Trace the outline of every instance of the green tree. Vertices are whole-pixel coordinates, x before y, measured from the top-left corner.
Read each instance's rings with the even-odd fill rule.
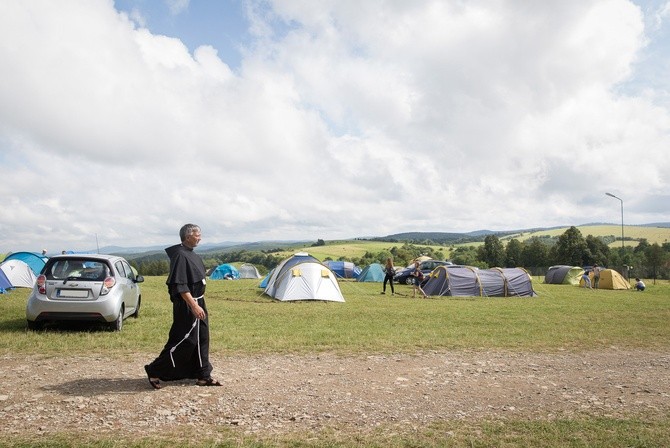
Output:
[[[495,235],[489,235],[485,237],[484,245],[479,247],[478,252],[478,259],[488,265],[488,267],[503,267],[505,263],[505,249],[499,238]]]
[[[522,250],[521,265],[527,268],[532,267],[547,267],[551,264],[549,260],[549,246],[544,238],[534,237],[526,241]]]
[[[610,249],[604,241],[599,237],[595,237],[591,235],[588,235],[585,240],[587,246],[590,254],[590,258],[585,261],[584,265],[589,265],[598,264],[602,266],[608,266],[609,262],[610,254]]]
[[[515,267],[522,266],[522,257],[524,245],[523,243],[516,239],[511,239],[507,244],[505,251],[505,267]]]
[[[668,253],[664,251],[662,247],[656,243],[646,247],[645,254],[648,266],[652,271],[652,278],[656,281],[658,271],[661,266],[665,265],[668,260]]]
[[[592,255],[589,250],[588,246],[580,231],[576,227],[572,226],[563,233],[558,239],[557,243],[553,248],[553,259],[558,264],[566,264],[576,266],[582,266],[586,264],[592,259]]]
[[[473,246],[459,246],[452,251],[451,259],[454,264],[461,265],[475,266],[478,262],[477,255],[477,248]]]

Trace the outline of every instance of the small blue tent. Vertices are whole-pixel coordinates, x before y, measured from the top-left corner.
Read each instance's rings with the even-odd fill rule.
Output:
[[[29,252],[18,252],[10,254],[6,257],[4,261],[14,259],[19,260],[25,262],[29,266],[36,276],[40,274],[42,269],[45,265],[48,257],[33,253]]]
[[[239,271],[233,265],[227,264],[223,264],[215,268],[210,275],[210,279],[213,280],[235,279],[239,279],[240,277]]]
[[[11,283],[5,274],[1,269],[0,272],[0,293],[4,293],[9,289],[13,288],[13,287]]]
[[[272,269],[263,279],[259,285],[259,287],[264,288],[266,287],[270,278],[274,271],[274,269]]]
[[[357,278],[361,271],[360,267],[351,262],[339,261],[324,261],[323,264],[327,267],[339,278]]]
[[[357,282],[383,282],[385,275],[384,268],[381,264],[377,263],[372,263],[363,269],[357,278]]]

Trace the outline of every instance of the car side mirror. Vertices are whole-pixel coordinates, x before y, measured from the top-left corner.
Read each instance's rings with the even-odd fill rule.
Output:
[[[135,279],[135,283],[140,283],[144,282],[144,277],[141,275],[137,275]]]

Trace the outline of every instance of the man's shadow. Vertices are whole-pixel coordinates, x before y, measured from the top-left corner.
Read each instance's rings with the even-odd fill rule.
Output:
[[[93,397],[103,395],[126,395],[135,394],[139,392],[151,392],[154,390],[149,383],[147,377],[145,376],[141,378],[84,378],[68,381],[55,385],[46,385],[41,387],[42,390],[58,393],[62,395]],[[177,387],[187,385],[191,385],[193,380],[169,381],[171,387]]]
[[[140,392],[152,390],[147,378],[82,378],[55,385],[46,385],[41,387],[42,390],[58,393],[62,395],[95,397],[94,396],[113,394],[116,395],[133,394]]]

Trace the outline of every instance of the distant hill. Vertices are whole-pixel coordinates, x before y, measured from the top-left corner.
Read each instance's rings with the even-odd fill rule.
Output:
[[[517,230],[503,231],[479,230],[464,233],[442,232],[408,232],[389,235],[382,237],[368,238],[374,241],[401,242],[410,242],[414,243],[429,242],[433,242],[439,244],[458,244],[471,242],[482,241],[487,235],[495,235],[501,238],[510,235],[517,234],[521,232]],[[525,230],[524,232],[535,231],[533,230]]]
[[[482,242],[487,235],[496,235],[502,240],[508,240],[514,238],[525,240],[534,236],[558,236],[571,226],[556,226],[503,231],[479,230],[461,233],[453,232],[408,232],[393,234],[382,237],[358,237],[351,240],[357,240],[399,243],[428,244],[433,243],[438,245],[449,244],[462,244]],[[228,242],[204,244],[197,249],[198,253],[205,255],[213,255],[238,251],[275,252],[288,251],[311,246],[315,241],[283,240],[276,241],[241,242]],[[666,222],[637,225],[624,225],[626,245],[636,244],[640,238],[645,238],[651,243],[656,242],[660,244],[670,241],[670,223]],[[99,249],[101,253],[120,255],[137,262],[167,259],[163,246],[133,247],[128,248],[112,246]],[[584,235],[605,236],[613,235],[617,239],[620,235],[620,224],[604,223],[590,223],[574,226],[581,230]]]
[[[215,243],[200,246],[195,250],[203,256],[244,251],[267,252],[278,252],[286,250],[296,246],[303,246],[308,243],[304,241],[263,241],[259,242],[247,242],[241,243],[237,242]],[[101,249],[100,253],[105,253],[123,256],[130,261],[135,261],[139,263],[158,260],[166,260],[167,256],[163,247],[158,248],[152,247],[147,248],[124,248],[123,251],[105,252]]]

